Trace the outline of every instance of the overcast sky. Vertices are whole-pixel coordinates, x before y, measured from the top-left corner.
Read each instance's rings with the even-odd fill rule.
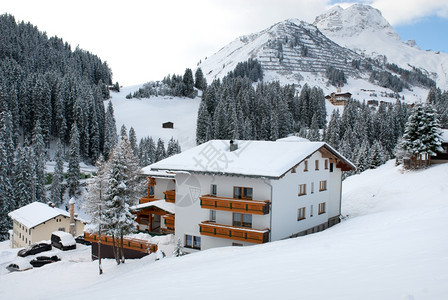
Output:
[[[344,7],[354,2],[370,4],[382,11],[383,15],[404,39],[415,39],[422,49],[430,49],[448,52],[448,0],[384,0],[362,1],[308,0],[174,0],[169,1],[133,0],[124,1],[80,0],[70,2],[46,0],[35,1],[23,0],[1,0],[0,13],[9,13],[15,16],[16,20],[30,22],[50,36],[57,35],[72,45],[73,49],[77,46],[96,54],[103,60],[107,61],[114,74],[113,80],[123,85],[137,84],[160,79],[169,73],[183,74],[186,67],[194,68],[199,60],[211,55],[239,36],[260,31],[277,22],[290,18],[298,18],[311,23],[320,14],[336,3],[340,3]]]

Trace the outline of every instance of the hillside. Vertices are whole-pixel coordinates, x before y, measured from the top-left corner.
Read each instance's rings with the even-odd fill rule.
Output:
[[[0,298],[5,299],[74,299],[96,297],[175,299],[191,298],[200,299],[227,299],[235,297],[266,299],[445,299],[448,294],[448,263],[447,259],[448,243],[444,238],[448,220],[445,215],[448,208],[446,180],[448,173],[448,164],[435,166],[428,169],[414,172],[404,172],[391,161],[382,167],[348,178],[343,184],[343,214],[348,216],[342,223],[325,231],[303,237],[265,244],[259,246],[218,248],[178,258],[168,258],[154,263],[153,255],[140,260],[130,261],[118,267],[110,259],[105,262],[105,274],[99,277],[97,273],[97,262],[90,262],[85,251],[55,264],[21,273],[2,274],[0,285]],[[15,250],[0,250],[0,265],[12,258]],[[40,278],[46,278],[47,285],[40,284]]]
[[[136,132],[138,142],[142,137],[152,136],[155,141],[160,137],[166,144],[171,137],[178,140],[183,150],[196,146],[196,121],[200,98],[193,99],[180,97],[165,96],[137,99],[139,98],[126,99],[126,95],[139,89],[141,85],[122,88],[119,93],[115,92],[111,92],[111,100],[114,107],[114,113],[118,131],[124,123],[128,130],[133,127]],[[162,123],[169,121],[174,123],[174,129],[166,129],[162,128]]]

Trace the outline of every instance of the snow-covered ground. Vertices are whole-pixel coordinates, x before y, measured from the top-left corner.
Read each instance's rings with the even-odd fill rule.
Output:
[[[114,108],[114,112],[118,133],[124,123],[128,130],[133,127],[136,132],[138,143],[142,137],[152,136],[156,143],[158,138],[162,138],[165,142],[165,147],[171,136],[178,140],[183,150],[191,148],[196,145],[196,121],[200,98],[194,99],[168,96],[137,99],[136,98],[128,99],[125,98],[128,94],[138,90],[142,85],[121,88],[119,93],[115,92],[111,92],[111,100]],[[162,123],[169,121],[174,123],[174,129],[166,129],[162,128]]]
[[[448,177],[448,164],[434,166],[426,170],[405,173],[391,161],[382,167],[348,178],[343,185],[343,214],[348,216],[343,222],[325,231],[303,237],[249,247],[235,247],[217,248],[178,258],[168,258],[156,261],[153,255],[137,260],[127,260],[126,264],[117,266],[113,260],[104,260],[104,274],[99,277],[97,262],[90,262],[88,247],[82,246],[75,252],[60,253],[63,261],[25,272],[7,273],[4,269],[5,264],[16,258],[17,250],[0,249],[0,299],[82,299],[86,298],[113,299],[127,298],[132,299],[228,299],[232,298],[263,299],[448,299],[448,241],[446,237],[448,202],[448,187],[445,182]]]

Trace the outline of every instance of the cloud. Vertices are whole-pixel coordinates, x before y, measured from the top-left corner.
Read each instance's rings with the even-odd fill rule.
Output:
[[[403,25],[415,23],[426,17],[437,16],[444,18],[448,18],[448,1],[444,0],[425,0],[423,4],[421,0],[397,0],[393,1],[387,0],[375,0],[370,4],[374,7],[379,9],[387,20],[393,25]]]

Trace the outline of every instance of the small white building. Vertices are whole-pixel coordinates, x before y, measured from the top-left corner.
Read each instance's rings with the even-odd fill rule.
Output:
[[[227,140],[213,140],[151,165],[145,171],[175,173],[175,240],[180,240],[185,250],[189,252],[223,246],[235,246],[259,244],[307,234],[323,230],[339,222],[341,207],[341,172],[355,169],[354,165],[330,146],[322,142],[310,142],[292,137],[273,142],[269,141],[239,141],[238,143]]]
[[[69,212],[63,210],[40,202],[34,202],[8,213],[8,215],[13,221],[13,229],[10,233],[10,244],[11,248],[25,247],[33,243],[39,242],[43,240],[50,240],[52,232],[57,231],[63,231],[68,232],[70,227],[70,216]],[[75,234],[82,235],[84,230],[84,223],[80,220],[75,218]]]

